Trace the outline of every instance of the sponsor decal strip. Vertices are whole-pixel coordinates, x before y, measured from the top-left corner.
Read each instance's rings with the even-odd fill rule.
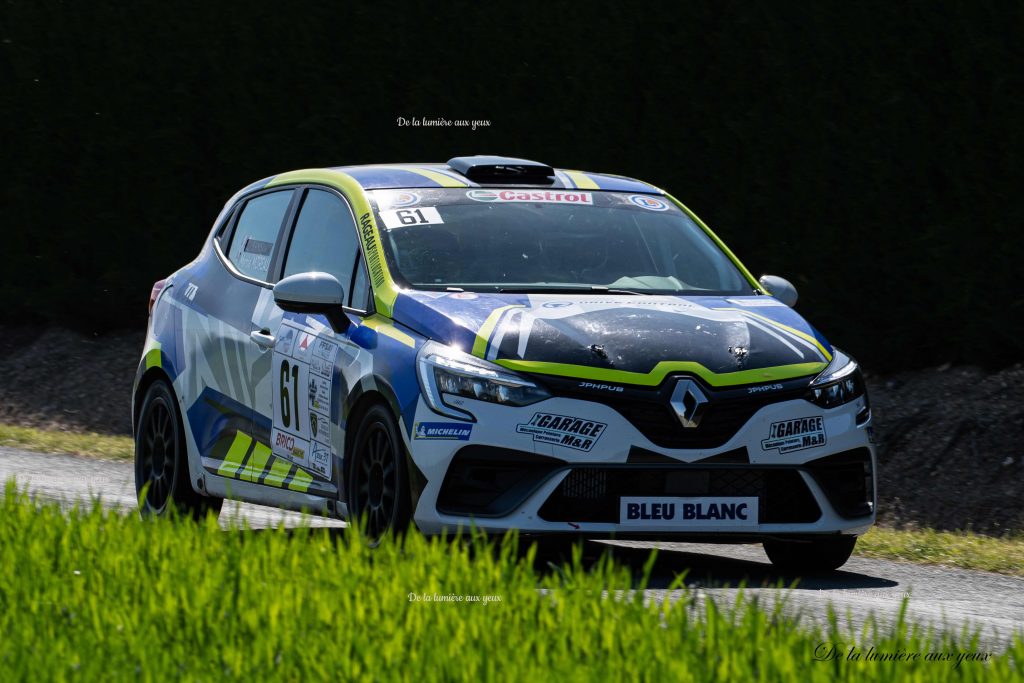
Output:
[[[752,384],[790,379],[817,374],[827,366],[825,362],[811,362],[717,374],[698,363],[686,361],[661,361],[648,373],[599,368],[587,366],[537,361],[498,359],[495,363],[512,370],[598,381],[646,386],[658,386],[668,374],[678,372],[692,373],[716,387]],[[478,348],[474,345],[474,356]]]
[[[348,174],[338,170],[320,169],[288,172],[277,176],[267,183],[267,187],[293,183],[309,183],[326,185],[340,191],[351,204],[357,223],[371,277],[371,282],[377,311],[388,317],[392,315],[394,303],[398,295],[398,288],[389,271],[380,241],[380,234],[364,190],[357,180]]]

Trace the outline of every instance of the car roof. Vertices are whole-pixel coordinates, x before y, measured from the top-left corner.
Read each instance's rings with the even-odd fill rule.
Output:
[[[496,179],[482,184],[472,180],[445,163],[390,163],[379,164],[339,166],[320,169],[304,169],[308,171],[321,171],[325,170],[342,172],[351,177],[365,190],[420,188],[517,186],[551,189],[573,189],[654,194],[665,194],[660,188],[626,176],[553,168],[554,182],[541,184],[506,183]],[[246,187],[240,194],[263,187],[275,180],[279,176],[272,176]]]

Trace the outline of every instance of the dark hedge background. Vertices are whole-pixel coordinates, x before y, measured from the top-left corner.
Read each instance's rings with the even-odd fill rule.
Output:
[[[2,142],[0,322],[54,323],[89,331],[142,327],[150,284],[194,257],[224,199],[254,179],[298,167],[393,161],[443,161],[458,154],[491,153],[522,156],[565,167],[633,175],[667,188],[709,222],[755,273],[773,272],[794,280],[801,293],[800,309],[832,340],[878,371],[948,362],[1002,366],[1020,359],[1023,305],[1010,276],[1020,261],[1024,215],[1021,180],[1024,6],[1019,3],[884,3],[688,2],[640,7],[633,3],[497,4],[304,3],[267,2],[184,4],[143,0],[121,3],[4,0],[0,7],[0,138]],[[491,120],[489,129],[397,128],[398,116]]]

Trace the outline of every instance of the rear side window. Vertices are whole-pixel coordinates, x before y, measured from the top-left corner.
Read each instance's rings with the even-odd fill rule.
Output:
[[[240,273],[257,280],[266,281],[269,273],[274,246],[278,238],[279,232],[293,194],[291,189],[262,195],[249,200],[243,208],[234,232],[228,257]]]
[[[347,294],[351,297],[352,277],[358,252],[357,233],[351,213],[344,201],[331,193],[322,190],[310,189],[301,207],[285,261],[283,277],[303,272],[318,271],[329,273],[335,276],[345,289]]]

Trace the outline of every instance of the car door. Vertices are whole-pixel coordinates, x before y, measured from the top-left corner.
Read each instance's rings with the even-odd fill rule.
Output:
[[[253,311],[268,288],[282,230],[294,208],[295,191],[291,188],[258,194],[245,200],[233,211],[232,221],[223,235],[218,235],[213,247],[218,255],[209,266],[193,272],[182,293],[188,311],[183,319],[189,344],[188,393],[197,398],[188,408],[189,420],[198,451],[206,468],[223,475],[245,456],[253,441],[254,388],[260,373],[269,371],[269,357],[261,368],[262,355],[251,339]]]
[[[343,434],[340,427],[341,404],[348,393],[346,370],[367,359],[367,353],[352,342],[349,336],[355,325],[336,333],[324,315],[283,312],[270,298],[261,311],[260,328],[274,337],[270,375],[262,378],[256,389],[257,411],[255,417],[258,429],[267,429],[273,457],[293,463],[292,472],[286,478],[266,476],[259,483],[335,498],[344,490],[340,464],[343,451]],[[298,211],[281,263],[281,278],[304,272],[318,271],[333,274],[343,286],[350,306],[354,289],[357,299],[355,309],[365,309],[368,292],[366,273],[359,262],[358,234],[353,214],[345,200],[333,191],[316,187],[303,188]],[[358,320],[354,310],[347,313],[355,324]]]

